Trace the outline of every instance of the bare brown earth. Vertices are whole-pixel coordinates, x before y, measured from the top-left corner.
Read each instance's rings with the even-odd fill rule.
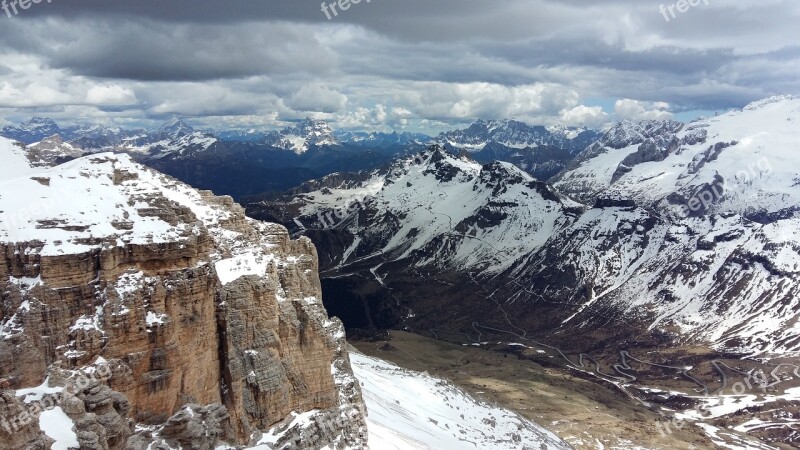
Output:
[[[666,433],[664,418],[654,409],[650,409],[629,394],[591,374],[568,368],[558,362],[558,356],[533,349],[503,345],[490,345],[491,350],[471,345],[456,344],[404,332],[391,331],[389,342],[356,342],[352,344],[365,354],[382,358],[408,369],[427,372],[452,381],[476,396],[510,409],[548,428],[577,449],[660,449],[669,450],[718,448],[700,428],[686,423],[679,423],[681,429],[672,426]],[[675,378],[666,377],[646,385],[667,390],[682,390],[691,391],[691,387]],[[689,409],[684,405],[668,405],[678,409]],[[773,443],[774,448],[792,448]]]

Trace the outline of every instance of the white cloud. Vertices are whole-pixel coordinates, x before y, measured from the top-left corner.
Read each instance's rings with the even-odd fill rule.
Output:
[[[390,112],[388,125],[394,129],[403,129],[407,128],[410,122],[410,118],[414,115],[412,112],[402,107],[393,107]]]
[[[414,111],[422,117],[440,120],[456,120],[461,121],[482,118],[492,119],[501,118],[516,118],[522,120],[536,121],[545,116],[556,115],[562,109],[573,106],[577,103],[578,95],[576,91],[559,85],[540,83],[517,86],[506,86],[501,84],[481,82],[466,83],[416,82],[405,87],[399,97],[409,110]]]
[[[330,22],[317,9],[290,2],[222,9],[206,0],[196,0],[191,8],[151,8],[130,1],[94,9],[89,5],[49,6],[47,15],[6,22],[0,28],[0,110],[9,118],[46,114],[64,123],[79,117],[147,121],[175,114],[189,116],[218,129],[230,126],[278,126],[310,115],[333,121],[334,126],[356,128],[451,128],[479,118],[513,118],[535,124],[564,124],[599,126],[617,118],[668,118],[678,113],[739,107],[755,99],[781,93],[800,94],[800,53],[792,38],[800,12],[799,1],[771,0],[755,3],[719,0],[666,23],[656,6],[625,0],[559,2],[554,0],[511,0],[488,6],[482,2],[409,0],[412,4],[376,3]],[[580,104],[583,97],[605,102],[620,98],[612,111]],[[138,10],[121,22],[116,11]],[[72,16],[58,10],[75,12],[85,7],[93,10]],[[166,16],[180,9],[180,18]]]
[[[72,100],[70,96],[51,87],[34,82],[27,82],[17,86],[12,85],[9,81],[3,81],[0,85],[0,106],[5,107],[25,107],[30,108],[55,105],[59,104],[70,103]]]
[[[337,126],[347,129],[379,129],[384,127],[387,118],[386,109],[384,105],[379,104],[372,108],[364,107],[358,107],[353,110],[337,116],[333,121]]]
[[[663,102],[647,103],[629,99],[621,99],[616,101],[615,106],[615,113],[618,119],[622,120],[626,119],[639,120],[666,120],[672,118],[672,113],[668,112],[669,104]]]
[[[136,95],[131,89],[116,85],[104,85],[100,86],[94,86],[89,89],[86,96],[86,102],[90,104],[101,105],[131,105],[137,103]]]
[[[601,128],[609,123],[609,115],[599,106],[595,106],[591,107],[583,105],[579,105],[571,109],[563,110],[559,119],[564,125],[571,126],[593,128]]]
[[[302,87],[297,91],[287,100],[286,105],[298,111],[308,111],[328,113],[332,113],[337,112],[345,108],[348,102],[347,96],[320,83],[316,84],[308,85]]]

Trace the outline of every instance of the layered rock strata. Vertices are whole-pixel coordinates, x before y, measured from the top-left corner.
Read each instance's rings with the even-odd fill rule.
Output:
[[[110,449],[159,447],[206,448],[264,443],[276,447],[365,446],[366,431],[360,390],[352,378],[341,322],[329,319],[322,303],[316,250],[307,238],[292,242],[284,227],[249,220],[231,199],[196,190],[134,163],[125,155],[99,154],[50,168],[32,167],[22,149],[2,140],[0,150],[16,169],[16,175],[0,180],[0,292],[0,377],[6,389],[0,397],[0,413],[17,421],[0,431],[0,448],[23,448],[38,439],[44,449],[48,440],[33,418],[25,425],[17,416],[43,402],[43,393],[59,397],[52,401],[74,425],[71,430],[82,448]],[[303,414],[330,427],[309,437],[306,423],[292,425],[296,416]]]

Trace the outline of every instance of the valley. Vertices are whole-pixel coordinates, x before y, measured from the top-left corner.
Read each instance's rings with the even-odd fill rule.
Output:
[[[0,294],[0,450],[800,450],[800,87],[799,2],[795,0],[745,1],[672,0],[671,4],[625,0],[402,0],[326,0],[320,5],[301,1],[119,0],[0,0],[0,92]]]
[[[23,126],[30,139],[55,130],[61,133],[30,144],[6,144],[22,171],[35,176],[8,181],[50,193],[49,185],[75,187],[52,174],[72,170],[104,181],[103,172],[113,170],[111,181],[87,188],[133,195],[136,180],[149,180],[156,192],[173,190],[210,198],[138,164],[161,170],[191,185],[209,186],[247,201],[241,212],[229,196],[211,201],[224,205],[219,213],[300,241],[315,265],[299,274],[314,295],[293,299],[342,319],[349,341],[367,356],[353,355],[353,371],[362,378],[365,401],[381,411],[373,418],[354,412],[356,429],[339,424],[340,435],[328,436],[328,425],[285,409],[270,418],[268,434],[249,440],[265,448],[310,434],[335,442],[358,442],[371,425],[370,438],[386,443],[400,438],[401,448],[458,447],[460,432],[476,445],[525,445],[525,439],[561,448],[565,442],[577,449],[697,449],[714,448],[780,450],[800,446],[800,240],[798,173],[788,152],[797,135],[792,122],[800,116],[800,100],[777,96],[722,115],[684,123],[673,121],[622,121],[603,133],[529,126],[515,121],[486,121],[422,142],[424,135],[336,133],[322,121],[307,120],[296,127],[261,135],[198,131],[177,120],[134,138],[120,130],[99,133],[108,140],[89,141],[42,119]],[[89,236],[55,234],[45,242],[69,253],[92,249],[102,234],[105,247],[114,248],[114,236],[146,230],[151,207],[119,212],[130,200],[102,206],[111,217],[128,214],[109,230],[95,223],[80,227],[81,219],[47,196],[47,206],[32,214],[56,214],[67,219],[10,217],[4,221],[20,228],[6,240],[34,239],[52,235],[49,226]],[[235,230],[214,230],[223,248],[207,256],[216,261],[214,274],[222,285],[274,269],[268,248],[255,252],[243,249]],[[274,161],[324,169],[321,179],[303,170],[294,174],[305,181],[286,191],[248,195],[276,180],[252,177]],[[334,381],[358,409],[362,397],[343,361]],[[511,433],[492,440],[478,422],[503,416],[506,429],[525,428],[527,438]],[[436,406],[403,403],[405,385],[436,398]],[[472,424],[458,423],[453,397],[475,411]],[[160,429],[140,429],[131,439],[160,440]],[[12,315],[2,325],[10,338],[23,330]],[[28,295],[29,285],[12,277],[9,289]],[[328,327],[322,337],[344,339],[344,333]],[[142,231],[137,239],[160,241],[164,236]],[[421,412],[449,418],[418,421]],[[392,416],[416,418],[395,427]],[[153,314],[146,324],[159,325],[164,315]],[[334,171],[339,163],[357,169],[351,172]],[[270,293],[282,305],[286,290]],[[174,234],[191,236],[188,224]],[[319,315],[323,328],[337,324]],[[294,255],[275,270],[298,262]],[[246,383],[259,383],[254,370]],[[423,443],[412,430],[425,430]],[[209,212],[195,205],[197,218]],[[559,436],[545,436],[539,425]],[[301,348],[307,339],[300,324]],[[236,441],[249,442],[240,430]],[[379,392],[392,391],[391,402]]]
[[[609,380],[607,375],[599,372],[594,364],[583,367],[569,364],[553,348],[530,346],[510,341],[502,342],[498,336],[484,336],[491,341],[481,344],[458,344],[400,331],[390,331],[388,340],[375,342],[361,341],[351,343],[361,352],[388,360],[408,369],[427,371],[433,375],[448,379],[477,396],[511,409],[545,426],[577,449],[615,448],[620,449],[701,449],[731,446],[727,448],[790,449],[791,445],[777,443],[766,445],[740,432],[716,433],[714,439],[698,425],[752,423],[754,419],[744,420],[737,414],[712,420],[694,420],[676,421],[667,410],[691,410],[692,398],[698,398],[697,385],[679,377],[677,372],[655,371],[642,366],[634,367],[623,373],[640,375],[638,380]],[[800,384],[794,368],[780,372],[785,376],[795,372],[792,380],[780,384],[774,391],[794,391],[785,398],[796,402]],[[719,379],[710,373],[698,375],[713,390],[719,387]],[[723,397],[723,403],[743,401],[745,396],[733,396],[729,390]],[[773,399],[773,412],[783,406],[779,400]],[[602,370],[613,372],[611,365],[601,361]],[[735,366],[742,361],[726,360]],[[676,357],[674,353],[660,356],[668,358]],[[799,412],[795,409],[785,411],[793,415]],[[756,367],[760,365],[750,362],[747,366]],[[654,351],[644,357],[654,358]],[[757,396],[759,392],[746,392]]]
[[[371,172],[325,177],[270,200],[248,205],[248,215],[285,224],[293,234],[309,236],[319,248],[326,309],[346,322],[351,338],[371,340],[383,330],[401,330],[434,339],[433,347],[448,343],[517,357],[607,390],[630,411],[648,411],[648,425],[631,432],[644,448],[672,448],[679,443],[687,448],[792,448],[800,443],[800,375],[797,319],[800,248],[796,232],[797,176],[787,153],[796,134],[791,123],[800,111],[798,100],[779,98],[757,102],[741,110],[689,124],[663,122],[620,123],[584,150],[550,183],[539,182],[511,163],[479,163],[463,152],[456,156],[439,145]],[[429,361],[458,383],[475,388],[468,378],[484,376],[435,364],[438,356]],[[321,226],[318,220],[345,205],[355,206]],[[516,375],[499,370],[500,384],[512,382]],[[680,431],[694,436],[674,442]],[[600,448],[591,438],[579,445]],[[521,407],[500,396],[501,405]],[[607,436],[628,436],[618,428]],[[401,362],[417,369],[425,365]]]

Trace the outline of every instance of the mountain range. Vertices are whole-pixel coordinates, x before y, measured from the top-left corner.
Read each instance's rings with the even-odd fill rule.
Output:
[[[323,120],[307,119],[280,131],[250,130],[215,131],[195,129],[177,117],[152,130],[127,130],[95,124],[61,127],[49,118],[35,118],[16,126],[6,126],[0,131],[0,135],[25,143],[49,161],[63,160],[84,154],[109,151],[130,154],[134,159],[200,188],[207,189],[239,199],[270,192],[280,192],[312,179],[341,171],[370,170],[387,164],[397,157],[422,150],[432,143],[440,143],[451,153],[468,152],[477,161],[486,162],[501,160],[511,162],[538,179],[547,180],[561,170],[583,148],[601,134],[597,131],[567,128],[532,126],[516,121],[480,121],[465,129],[443,133],[435,138],[423,134],[406,132],[366,132],[334,130]]]
[[[344,319],[352,335],[369,335],[385,328],[400,329],[464,344],[489,346],[509,342],[540,350],[530,356],[537,363],[552,364],[555,357],[572,370],[584,371],[616,385],[633,398],[674,411],[677,403],[699,401],[674,392],[662,398],[650,396],[680,370],[688,384],[709,394],[712,389],[726,389],[728,377],[760,370],[778,372],[776,380],[796,380],[800,338],[800,172],[795,152],[800,136],[800,98],[776,97],[750,104],[746,108],[684,124],[676,121],[627,121],[618,123],[578,153],[548,182],[537,180],[511,162],[479,163],[468,151],[456,156],[439,144],[376,170],[335,174],[308,182],[282,195],[246,205],[251,216],[284,224],[295,235],[309,236],[318,247],[328,311]],[[751,436],[797,446],[794,420],[779,420],[782,402],[796,401],[791,385],[750,403],[731,397],[700,397],[700,401],[728,405],[704,425],[730,428],[758,404],[758,420],[771,424],[769,429],[750,429]]]
[[[765,442],[796,447],[800,340],[800,173],[794,153],[799,138],[800,98],[776,97],[752,103],[743,109],[686,123],[670,120],[623,121],[604,131],[533,127],[513,121],[485,121],[426,140],[411,134],[341,133],[316,120],[259,138],[235,139],[173,120],[154,130],[126,132],[86,126],[87,134],[56,133],[25,145],[1,141],[12,167],[5,192],[25,192],[23,196],[3,196],[6,245],[25,243],[34,250],[6,250],[9,268],[0,358],[26,360],[25,367],[40,367],[50,347],[35,336],[52,336],[62,357],[81,368],[102,354],[127,362],[122,343],[101,354],[93,343],[118,338],[127,343],[134,335],[109,334],[116,324],[144,320],[145,328],[182,342],[189,339],[172,317],[185,314],[160,297],[159,283],[173,287],[172,269],[160,273],[150,262],[115,270],[113,253],[130,246],[126,258],[150,260],[149,252],[175,252],[181,271],[197,271],[192,258],[210,262],[214,275],[188,275],[180,292],[211,292],[192,285],[207,278],[214,291],[235,301],[241,293],[240,278],[268,272],[283,285],[266,288],[280,306],[288,294],[307,310],[298,330],[319,329],[313,339],[326,344],[324,361],[348,358],[333,350],[341,333],[318,309],[341,318],[350,336],[371,338],[388,329],[401,329],[453,343],[509,352],[547,367],[560,368],[610,386],[655,413],[698,423],[711,441],[749,448],[770,448]],[[271,422],[288,410],[274,411],[268,420],[248,412],[248,389],[274,389],[260,380],[258,360],[234,343],[223,343],[216,355],[240,382],[233,394],[207,396],[212,409],[196,409],[215,440],[226,419],[217,414],[219,403],[240,422],[224,439],[245,443],[252,427],[265,433],[253,442],[284,442],[306,429],[307,419]],[[358,356],[356,369],[383,419],[372,419],[371,430],[384,430],[397,407],[381,397],[393,389],[378,386],[390,372],[395,383],[407,383],[408,375]],[[326,401],[323,417],[338,407],[354,411],[348,425],[324,439],[356,445],[363,436],[360,396],[344,370],[326,392],[339,389],[339,403]],[[157,385],[179,390],[169,376],[181,359],[168,344],[151,348],[168,360],[131,369]],[[40,308],[58,308],[48,297],[50,291],[83,298],[95,307],[70,310],[53,326],[33,320]],[[194,422],[163,416],[186,427],[143,428],[129,437],[149,442],[188,442]],[[245,214],[228,199],[197,191],[138,164],[144,164],[199,186],[212,184],[219,193],[271,193],[249,197]],[[730,378],[767,372],[775,381],[757,395],[729,395]],[[432,439],[452,439],[448,421],[407,421],[398,430],[403,439],[415,439],[413,429],[425,429]],[[258,180],[273,172],[285,175],[290,167],[318,169],[299,173],[294,187],[278,194]],[[40,119],[5,132],[32,139],[59,129],[50,121]],[[216,315],[203,316],[236,336],[239,310],[217,307]],[[134,396],[136,411],[156,411],[146,396],[134,395],[135,385],[111,384],[117,393]],[[125,286],[140,286],[135,269],[144,272],[141,306],[128,307]],[[70,196],[19,216],[6,216],[54,193]],[[525,429],[557,449],[561,443],[510,416],[507,424]],[[312,253],[319,266],[319,281],[304,278],[317,267],[294,268]],[[87,269],[76,255],[100,251],[99,262]],[[3,374],[10,380],[40,381],[33,372]],[[104,285],[118,286],[117,293],[86,300]],[[293,332],[282,328],[287,352],[295,352]],[[148,311],[148,315],[114,318],[124,309]],[[424,407],[403,402],[408,418]],[[255,364],[254,380],[242,369]],[[699,404],[712,414],[693,415]],[[319,378],[305,378],[304,384],[318,386]],[[121,406],[108,418],[126,415]]]
[[[479,163],[468,155],[454,156],[440,147],[398,160],[386,168],[348,175],[336,174],[306,184],[274,201],[248,205],[252,214],[277,220],[316,239],[323,253],[334,255],[322,265],[331,278],[359,273],[382,285],[431,272],[455,274],[486,287],[489,293],[501,288],[509,306],[521,321],[533,310],[526,328],[559,333],[597,326],[606,317],[630,318],[631,328],[654,331],[682,340],[702,339],[726,351],[752,353],[800,350],[800,333],[794,316],[785,311],[797,311],[798,244],[791,230],[797,230],[800,178],[792,152],[797,136],[796,120],[800,119],[800,100],[779,97],[753,104],[745,109],[687,124],[676,122],[621,122],[584,150],[548,184],[535,179],[516,166],[506,162]],[[446,326],[434,318],[448,316],[449,308],[437,300],[423,313],[423,304],[391,308],[391,326],[412,323],[418,328]],[[406,321],[407,308],[420,312],[419,319]],[[448,298],[473,297],[459,291]]]
[[[0,178],[0,247],[4,256],[0,270],[0,448],[101,448],[110,450],[164,448],[216,449],[220,450],[314,448],[366,450],[391,445],[419,446],[420,441],[439,448],[462,448],[465,437],[477,448],[519,448],[519,442],[550,450],[571,448],[559,438],[519,414],[485,403],[444,380],[394,366],[378,359],[349,353],[342,322],[328,315],[323,305],[316,250],[307,238],[292,240],[283,226],[250,219],[231,199],[198,190],[135,162],[129,154],[104,152],[82,156],[70,153],[64,162],[47,152],[46,143],[72,149],[55,135],[31,147],[0,137],[0,153],[7,169]],[[195,134],[177,122],[158,130],[161,137],[184,139]],[[407,391],[415,391],[423,401],[408,401]],[[491,421],[493,433],[482,430]]]

